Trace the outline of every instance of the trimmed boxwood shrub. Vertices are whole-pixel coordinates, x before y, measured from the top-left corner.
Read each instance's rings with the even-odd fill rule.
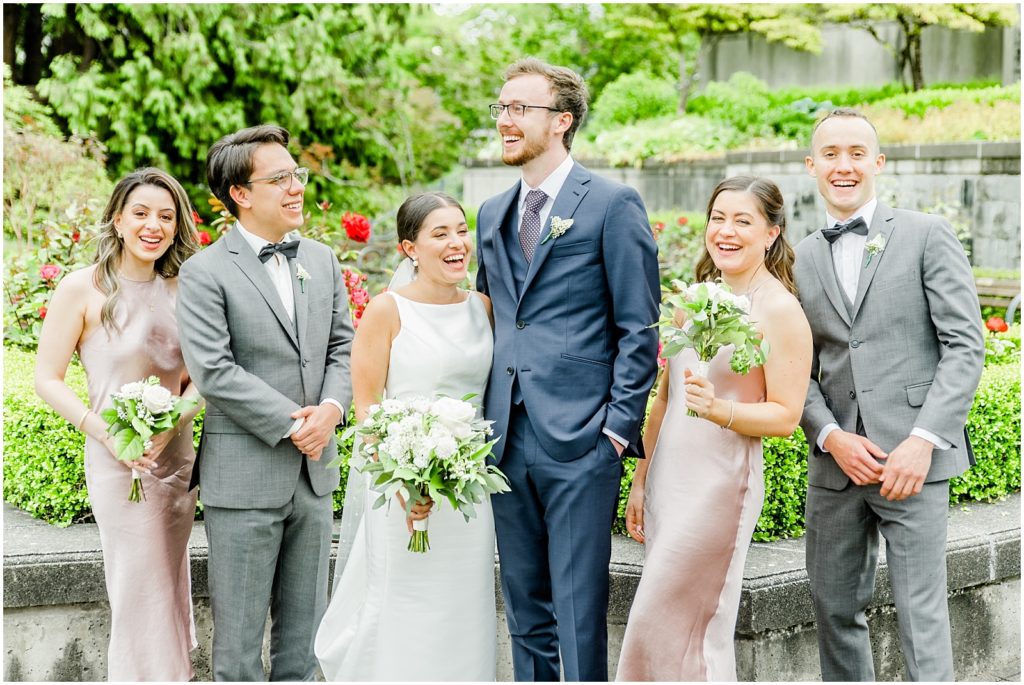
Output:
[[[32,515],[63,527],[90,514],[83,463],[84,436],[35,396],[32,377],[35,356],[17,349],[5,348],[3,499]],[[978,463],[969,472],[951,481],[951,503],[996,499],[1020,489],[1020,358],[1011,363],[986,367],[967,423]],[[803,515],[806,492],[806,442],[799,428],[791,437],[764,439],[766,500],[753,539],[761,541],[797,536],[803,533]],[[626,459],[614,531],[624,533],[625,506],[636,460]],[[73,363],[67,374],[69,385],[85,397],[85,379],[81,367]],[[343,489],[347,474],[347,464],[342,467],[342,486],[334,494],[334,511],[340,511],[344,496]]]

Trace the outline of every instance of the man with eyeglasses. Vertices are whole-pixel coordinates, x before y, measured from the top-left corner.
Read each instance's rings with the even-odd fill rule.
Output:
[[[339,484],[339,469],[326,467],[338,453],[333,436],[351,401],[349,354],[353,332],[337,260],[327,245],[288,235],[304,223],[303,198],[309,170],[297,167],[286,147],[290,134],[283,128],[263,124],[221,138],[208,152],[207,172],[210,189],[237,219],[231,230],[213,245],[185,262],[180,271],[177,313],[182,350],[189,372],[207,403],[203,434],[192,481],[200,483],[209,550],[208,579],[214,624],[212,673],[217,681],[263,681],[262,644],[268,609],[271,617],[270,680],[310,681],[318,672],[312,642],[327,601],[328,565],[332,525],[332,493]]]
[[[566,680],[607,681],[607,616],[611,538],[624,456],[641,456],[640,430],[648,394],[656,376],[658,303],[660,294],[656,247],[643,204],[635,189],[603,179],[574,162],[568,151],[587,110],[587,89],[582,79],[570,70],[527,58],[510,66],[497,103],[489,106],[502,142],[503,162],[522,169],[522,178],[507,191],[484,202],[478,214],[478,289],[490,296],[494,307],[495,335],[493,364],[485,399],[485,415],[494,421],[496,460],[511,482],[511,492],[492,498],[507,619],[512,642],[515,677],[517,681],[558,681],[562,669]]]

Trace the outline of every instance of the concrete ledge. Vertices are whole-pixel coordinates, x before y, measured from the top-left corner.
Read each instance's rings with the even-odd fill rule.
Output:
[[[6,681],[103,679],[109,623],[97,526],[85,523],[60,530],[4,504],[4,672]],[[1020,674],[1020,494],[992,504],[973,504],[950,508],[947,560],[950,608],[958,679],[996,680]],[[738,671],[741,680],[820,680],[808,581],[804,567],[803,539],[752,544],[745,571],[736,635]],[[615,537],[610,568],[609,661],[614,674],[625,624],[642,569],[643,547],[627,538]],[[879,680],[903,679],[903,665],[883,548],[869,620],[876,654],[876,672]],[[193,656],[198,679],[209,679],[210,619],[206,578],[206,538],[201,524],[196,524],[190,543],[199,646]],[[510,652],[499,591],[499,679],[511,679]]]

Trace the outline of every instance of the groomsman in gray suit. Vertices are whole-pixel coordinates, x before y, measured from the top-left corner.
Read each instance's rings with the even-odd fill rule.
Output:
[[[984,345],[979,306],[969,263],[949,224],[940,217],[888,207],[876,199],[875,178],[885,165],[875,127],[856,110],[838,109],[819,121],[805,165],[817,183],[827,209],[827,224],[797,246],[796,281],[814,339],[812,377],[801,423],[809,444],[806,559],[816,617],[822,679],[848,681],[875,679],[865,611],[872,598],[880,532],[886,543],[886,556],[907,672],[910,680],[949,681],[954,678],[947,601],[945,556],[949,479],[964,472],[974,461],[964,426],[983,367]]]
[[[210,188],[239,221],[217,243],[191,258],[181,267],[177,308],[182,351],[190,374],[208,403],[196,470],[199,474],[209,552],[208,573],[214,624],[213,673],[217,681],[263,681],[262,644],[268,609],[272,620],[270,680],[312,681],[318,671],[313,650],[314,634],[327,602],[328,557],[331,541],[332,493],[339,483],[339,469],[325,467],[336,456],[334,434],[350,403],[349,352],[353,333],[336,258],[326,245],[287,234],[303,225],[303,196],[309,170],[299,168],[286,148],[290,135],[281,127],[265,125],[244,129],[221,139],[208,151],[207,172]]]

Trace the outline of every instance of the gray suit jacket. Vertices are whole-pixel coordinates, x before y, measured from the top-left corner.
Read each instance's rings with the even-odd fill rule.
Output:
[[[301,238],[297,258],[289,261],[293,280],[295,324],[289,320],[276,290],[262,263],[240,233],[231,230],[218,242],[187,260],[180,270],[177,313],[183,355],[190,374],[207,403],[202,442],[197,457],[204,504],[229,508],[273,508],[283,506],[294,494],[304,457],[284,435],[295,421],[289,415],[302,406],[319,404],[324,398],[333,398],[347,408],[351,400],[349,357],[353,333],[336,258],[326,245]],[[331,439],[318,462],[307,461],[312,490],[323,497],[339,485],[339,469],[325,467],[336,455],[336,445]],[[296,264],[301,264],[310,276],[302,285],[296,276]]]
[[[847,432],[856,432],[858,410],[867,436],[888,453],[907,437],[916,426],[951,442],[949,450],[934,450],[927,482],[944,480],[964,472],[973,461],[964,427],[983,368],[984,342],[978,300],[969,263],[949,224],[940,217],[888,207],[879,202],[867,237],[869,242],[879,234],[885,237],[885,249],[863,265],[856,299],[850,312],[835,275],[830,245],[819,229],[797,245],[796,276],[799,295],[813,333],[814,349],[810,386],[801,423],[809,444],[808,483],[832,489],[843,489],[849,480],[830,455],[823,454],[814,443],[822,428],[833,421]]]

